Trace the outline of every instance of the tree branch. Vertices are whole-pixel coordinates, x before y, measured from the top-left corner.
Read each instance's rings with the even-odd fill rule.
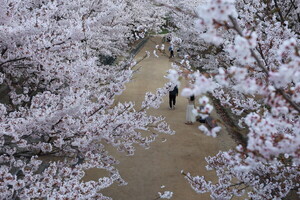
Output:
[[[277,0],[274,0],[275,6],[278,13],[280,17],[282,25],[284,22],[285,21],[283,16],[281,10],[278,5]]]
[[[293,7],[293,3],[292,0],[290,0],[291,4],[287,12],[284,17],[287,18],[287,17],[290,13]]]
[[[299,8],[293,3],[295,2],[291,0],[291,3],[295,9]],[[298,21],[299,23],[300,21],[300,17],[299,13],[297,13]]]
[[[0,67],[5,64],[12,62],[16,62],[22,60],[28,59],[28,57],[21,57],[23,58],[18,58],[10,60],[7,61],[0,64]]]
[[[284,89],[277,89],[276,91],[280,93],[287,102],[291,104],[289,105],[293,105],[291,106],[298,111],[299,114],[300,112],[300,108],[298,104],[297,104],[293,101],[292,100],[288,95],[289,94],[287,94],[282,90]]]
[[[292,101],[290,97],[281,89],[277,88],[274,86],[276,89],[288,103],[299,113],[300,113],[300,109],[299,105]],[[261,61],[257,55],[252,48],[251,50],[250,48],[251,55],[256,61],[259,68],[261,68],[263,72],[267,75],[267,77],[269,76],[269,72],[262,62]],[[230,19],[233,24],[233,29],[237,31],[237,32],[241,37],[245,37],[244,36],[238,24],[237,23],[236,19],[231,16],[229,16]]]

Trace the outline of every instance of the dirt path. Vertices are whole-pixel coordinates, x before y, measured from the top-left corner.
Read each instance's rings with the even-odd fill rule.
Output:
[[[196,194],[184,178],[180,173],[181,169],[194,175],[203,175],[213,181],[217,180],[214,172],[206,171],[205,167],[206,163],[204,158],[210,155],[214,155],[221,150],[226,150],[234,146],[234,142],[226,132],[222,131],[216,139],[204,135],[198,129],[199,123],[192,125],[185,125],[185,112],[187,101],[184,97],[178,96],[175,110],[168,110],[168,96],[164,99],[165,101],[158,110],[150,110],[149,114],[165,116],[172,129],[176,131],[176,135],[170,136],[161,134],[148,150],[138,147],[134,156],[130,157],[118,153],[114,156],[121,162],[117,167],[121,175],[128,183],[128,185],[119,187],[115,184],[102,192],[116,200],[155,200],[158,196],[157,192],[168,191],[174,192],[172,200],[206,200],[210,199],[209,194]],[[171,63],[167,57],[160,54],[158,59],[152,54],[149,58],[141,62],[138,66],[142,66],[140,72],[136,73],[133,80],[126,87],[126,91],[116,100],[121,102],[130,101],[135,101],[138,107],[144,98],[144,94],[148,91],[154,92],[157,88],[161,87],[168,81],[163,77],[170,67]],[[161,43],[160,37],[150,39],[137,55],[136,59],[143,57],[146,51],[153,52],[156,43]],[[98,176],[96,170],[88,173],[87,178],[93,179]],[[160,188],[163,184],[166,188]]]

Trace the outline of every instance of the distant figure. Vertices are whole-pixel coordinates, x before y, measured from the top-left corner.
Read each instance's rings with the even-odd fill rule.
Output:
[[[196,117],[193,112],[193,110],[195,107],[195,96],[193,95],[189,97],[188,100],[188,104],[186,110],[186,123],[184,124],[191,125],[196,121]]]
[[[177,51],[175,52],[177,52],[177,56],[180,57],[182,57],[181,51],[182,53],[181,48],[180,46],[178,49],[177,47]]]
[[[175,109],[176,100],[176,96],[178,96],[178,88],[176,85],[172,91],[169,91],[169,109]]]
[[[170,55],[169,59],[170,58],[174,57],[174,49],[172,44],[169,48]]]
[[[167,42],[171,42],[172,37],[170,36],[172,35],[168,34],[166,35],[167,41]]]

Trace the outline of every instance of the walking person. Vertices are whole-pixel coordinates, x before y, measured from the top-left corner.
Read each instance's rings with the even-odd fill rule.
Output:
[[[189,97],[188,100],[188,104],[186,110],[186,120],[185,124],[190,125],[191,125],[196,121],[196,117],[193,112],[193,111],[195,107],[195,96],[193,95]]]
[[[178,89],[177,84],[172,91],[169,91],[169,109],[175,109],[176,100],[176,96],[178,96]]]
[[[170,55],[169,59],[170,58],[174,57],[174,49],[172,44],[169,48]]]

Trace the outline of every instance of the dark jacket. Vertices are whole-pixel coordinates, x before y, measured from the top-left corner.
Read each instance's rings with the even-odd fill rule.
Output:
[[[169,95],[174,95],[174,96],[178,95],[178,89],[176,85],[172,91],[169,91]]]

